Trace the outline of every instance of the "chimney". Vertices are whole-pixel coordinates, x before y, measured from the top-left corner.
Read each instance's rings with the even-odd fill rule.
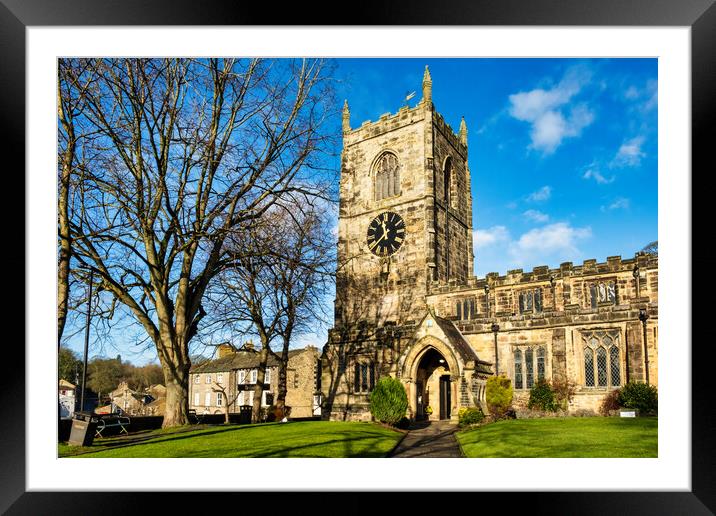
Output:
[[[254,351],[254,345],[252,341],[250,340],[244,343],[244,348],[248,351]]]
[[[234,346],[229,343],[223,343],[218,346],[218,358],[222,358],[236,352]]]

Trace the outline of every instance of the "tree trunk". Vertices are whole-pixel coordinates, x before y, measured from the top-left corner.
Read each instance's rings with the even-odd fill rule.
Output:
[[[180,347],[178,343],[174,343],[169,335],[165,335],[158,344],[158,352],[164,375],[166,390],[166,406],[162,428],[189,425],[188,409],[189,395],[189,371],[190,365],[188,361],[182,360],[177,351]]]
[[[267,343],[264,343],[260,352],[260,363],[258,367],[256,385],[254,393],[252,416],[252,423],[256,423],[260,422],[261,409],[261,405],[263,394],[263,388],[265,377],[265,373],[268,357],[268,350]]]
[[[284,343],[281,358],[279,370],[278,390],[276,403],[277,411],[282,418],[287,417],[286,410],[286,406],[285,402],[287,393],[287,379],[288,357],[288,340],[284,338]]]
[[[71,171],[73,164],[75,151],[74,130],[71,120],[64,112],[58,84],[58,113],[61,122],[67,133],[67,146],[62,155],[62,162],[59,186],[58,205],[58,233],[59,241],[57,305],[58,321],[58,350],[62,336],[68,311],[69,277],[71,250],[71,238],[70,234],[68,201],[69,195]]]
[[[188,375],[171,375],[165,375],[166,389],[166,406],[162,428],[185,425],[189,424],[188,413]]]

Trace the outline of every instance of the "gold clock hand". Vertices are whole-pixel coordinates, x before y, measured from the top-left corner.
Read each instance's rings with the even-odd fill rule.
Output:
[[[379,242],[383,240],[386,236],[386,232],[384,232],[382,236],[377,240],[374,242],[372,246],[368,246],[371,251],[376,247]]]

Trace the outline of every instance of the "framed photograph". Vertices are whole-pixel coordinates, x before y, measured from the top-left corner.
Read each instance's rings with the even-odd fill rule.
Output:
[[[15,348],[3,395],[6,419],[1,508],[12,513],[82,513],[125,502],[131,491],[198,492],[166,503],[200,507],[207,502],[200,492],[269,491],[342,491],[350,500],[370,491],[472,492],[497,499],[514,490],[516,503],[532,510],[596,514],[615,509],[639,513],[710,513],[715,510],[712,402],[707,384],[710,349],[693,345],[693,324],[706,306],[692,301],[692,183],[696,167],[714,169],[705,134],[714,116],[716,8],[710,0],[682,2],[592,2],[466,3],[447,10],[434,5],[364,9],[353,20],[319,25],[294,6],[272,15],[270,27],[261,8],[218,2],[211,9],[191,2],[105,5],[77,0],[57,3],[4,1],[0,11],[5,156],[23,156],[12,185],[25,192],[25,283],[25,349]],[[345,454],[124,455],[72,458],[57,443],[57,355],[56,340],[58,265],[58,151],[63,145],[63,79],[71,76],[78,91],[92,58],[137,58],[160,64],[163,58],[192,57],[176,87],[191,83],[186,99],[202,120],[202,88],[221,88],[221,74],[259,74],[267,81],[261,90],[276,95],[283,73],[311,80],[292,60],[323,58],[333,71],[324,89],[315,88],[311,114],[297,116],[305,135],[319,110],[331,121],[305,145],[324,145],[332,160],[306,161],[293,139],[284,142],[299,169],[326,174],[326,199],[340,199],[341,211],[329,216],[328,235],[337,263],[355,260],[330,295],[328,325],[311,334],[311,383],[305,419],[373,420],[370,396],[385,375],[400,381],[405,389],[410,430],[392,444],[368,443],[366,434],[340,444]],[[456,439],[454,455],[435,446],[422,462],[410,450],[436,438],[418,428],[470,417],[472,408],[494,414],[496,405],[484,396],[489,378],[502,375],[510,386],[518,421],[542,410],[573,416],[600,413],[610,392],[636,382],[658,387],[660,412],[626,442],[604,444],[621,450],[578,451],[589,429],[575,430],[574,442],[562,427],[562,451],[530,454],[538,439],[546,447],[550,431],[525,443],[504,431]],[[287,380],[289,394],[299,399],[301,358],[293,351],[288,376],[279,374],[280,362],[260,362],[251,342],[221,344],[215,356],[187,370],[188,407],[192,417],[229,418],[229,406],[274,408],[275,383]],[[104,177],[95,184],[104,198],[131,199],[117,154],[104,155],[114,127],[126,128],[120,110],[87,100],[85,155],[100,156],[116,183]],[[160,410],[181,422],[168,392],[125,386],[107,398],[109,411]],[[258,141],[280,141],[285,131],[269,129],[293,97],[250,97],[265,117]],[[346,353],[338,328],[376,326],[372,342],[388,342],[381,362],[359,343]],[[125,275],[115,283],[95,248],[80,244],[75,256],[103,277],[98,284],[120,298]],[[425,180],[433,199],[408,210],[406,200],[426,177],[421,166],[443,174]],[[88,83],[84,96],[106,77],[109,90],[130,85],[109,66]],[[610,413],[617,423],[639,413],[614,404]],[[143,328],[161,327],[158,307],[147,311]],[[245,60],[222,70],[209,59],[221,56]],[[428,293],[413,303],[405,292],[423,284]],[[250,59],[259,57],[276,64],[256,73]],[[141,321],[145,299],[128,310]],[[125,235],[108,226],[102,230],[119,242]],[[542,384],[553,401],[535,401]],[[261,231],[277,231],[282,219],[278,216]],[[82,341],[81,323],[75,323],[75,346]],[[96,223],[97,211],[80,222],[88,227]],[[566,390],[562,402],[556,384],[563,377]],[[254,147],[232,150],[262,156]],[[193,126],[188,116],[182,146]],[[174,77],[164,68],[156,77]],[[78,240],[91,241],[91,230]]]

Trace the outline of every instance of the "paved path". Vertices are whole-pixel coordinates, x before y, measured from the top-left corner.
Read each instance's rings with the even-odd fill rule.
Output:
[[[458,428],[456,422],[446,421],[434,422],[419,422],[414,424],[398,447],[391,453],[390,457],[404,458],[427,457],[458,458],[462,457],[461,451],[454,435]]]

